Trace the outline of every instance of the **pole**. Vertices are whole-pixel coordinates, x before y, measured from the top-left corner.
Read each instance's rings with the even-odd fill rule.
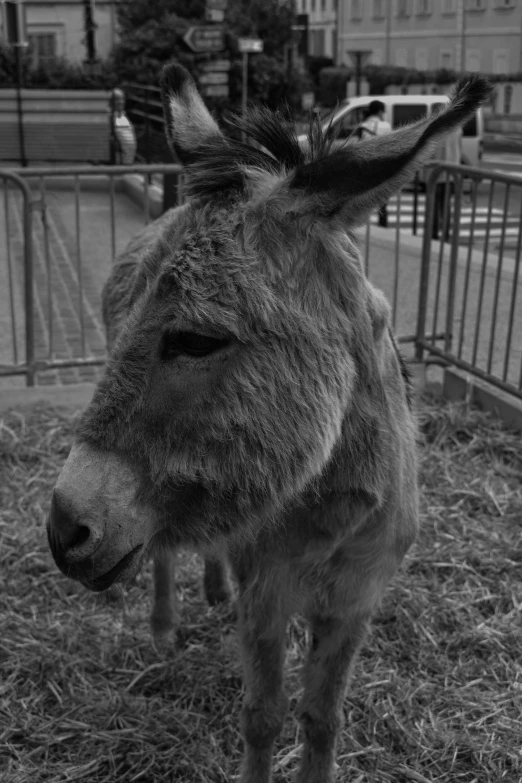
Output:
[[[361,78],[361,52],[356,52],[356,96],[360,96]]]
[[[392,9],[392,4],[393,3],[389,2],[386,4],[387,8],[386,13],[386,30],[385,53],[385,64],[390,66],[391,62],[391,31]]]
[[[23,108],[21,91],[23,79],[21,48],[22,44],[17,42],[14,47],[15,51],[17,79],[17,86],[16,90],[17,98],[17,109],[19,136],[20,158],[23,167],[27,167],[27,162],[25,146],[25,139],[23,119]]]
[[[248,71],[248,53],[243,51],[242,62],[242,117],[244,121],[246,117],[247,107],[247,103],[248,95],[247,97],[248,85],[247,81]],[[246,135],[244,131],[242,131],[242,141],[246,143]]]

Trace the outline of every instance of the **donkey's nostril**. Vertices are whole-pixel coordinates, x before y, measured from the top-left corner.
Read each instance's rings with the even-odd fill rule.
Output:
[[[49,521],[51,531],[54,538],[58,540],[65,556],[69,562],[79,561],[92,556],[100,543],[103,536],[102,530],[100,530],[95,522],[90,525],[90,520],[86,522],[85,518],[79,519],[79,515],[72,502],[55,488],[52,499]]]
[[[76,537],[69,542],[69,548],[76,548],[80,547],[87,542],[90,536],[90,530],[86,525],[82,525],[77,528],[76,533]]]

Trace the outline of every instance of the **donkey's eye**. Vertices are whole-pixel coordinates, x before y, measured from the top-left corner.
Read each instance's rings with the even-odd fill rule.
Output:
[[[172,359],[182,354],[197,357],[205,356],[218,350],[227,345],[229,341],[225,339],[216,338],[193,332],[167,332],[163,335],[161,350],[161,360],[167,360]]]

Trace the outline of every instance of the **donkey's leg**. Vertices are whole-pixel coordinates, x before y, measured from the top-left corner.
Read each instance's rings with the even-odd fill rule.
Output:
[[[304,672],[304,692],[299,708],[299,715],[304,731],[304,747],[301,767],[297,777],[297,783],[332,783],[335,775],[335,753],[337,736],[342,726],[342,705],[347,683],[351,674],[356,655],[365,637],[369,618],[367,614],[353,614],[345,617],[312,616],[311,620],[312,642]]]
[[[204,588],[206,597],[209,605],[213,606],[217,604],[226,602],[230,598],[230,593],[225,565],[222,560],[215,558],[205,558],[204,571]]]
[[[174,550],[166,550],[154,558],[154,600],[151,618],[151,626],[154,639],[156,643],[161,645],[173,641],[175,633],[179,625],[179,614],[175,578],[175,559],[176,555]]]
[[[256,583],[256,587],[247,587],[236,567],[239,585],[238,625],[244,674],[245,692],[241,718],[242,732],[244,740],[244,752],[240,783],[270,783],[271,779],[273,743],[281,730],[287,709],[287,699],[283,691],[283,675],[285,632],[289,612],[282,606],[281,593],[277,588],[277,574],[272,574]]]

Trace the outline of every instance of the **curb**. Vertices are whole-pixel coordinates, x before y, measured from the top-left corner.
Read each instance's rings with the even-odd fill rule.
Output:
[[[127,174],[122,176],[122,190],[133,202],[145,210],[145,179],[143,175],[137,174]],[[148,186],[148,208],[149,216],[153,219],[160,217],[163,212],[163,188],[153,184]]]
[[[467,401],[485,411],[493,414],[511,428],[522,432],[522,401],[480,379],[460,370],[453,368],[445,368],[442,391],[442,395],[445,399],[455,401]]]

